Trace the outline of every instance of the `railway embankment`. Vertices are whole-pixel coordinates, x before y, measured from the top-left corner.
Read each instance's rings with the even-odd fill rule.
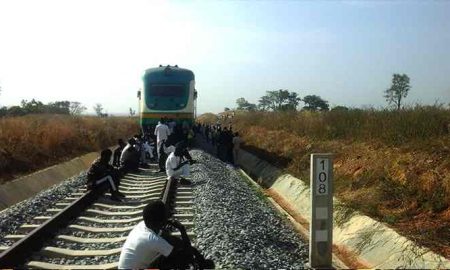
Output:
[[[257,121],[255,125],[234,118],[233,129],[239,131],[245,142],[245,149],[283,170],[300,179],[309,180],[310,153],[334,153],[334,195],[345,205],[393,228],[403,235],[445,257],[450,258],[450,187],[450,137],[445,129],[442,134],[423,138],[417,136],[412,138],[401,137],[402,134],[396,134],[406,142],[395,144],[375,138],[356,137],[358,129],[354,130],[355,138],[328,138],[336,127],[343,120],[321,119],[333,116],[333,114],[317,114],[317,118],[301,121],[304,114],[296,115],[285,115],[265,126]],[[296,128],[314,131],[318,121],[331,129],[319,126],[324,133],[320,138],[318,133],[302,134]],[[284,125],[287,116],[292,116],[292,123]],[[390,129],[379,128],[379,132],[386,132]],[[381,127],[384,119],[381,115],[379,121]],[[395,137],[395,132],[391,130],[390,134]],[[415,123],[414,121],[406,119],[407,122]],[[418,127],[411,128],[418,132]],[[369,122],[374,119],[364,119]],[[397,120],[400,125],[402,119]]]
[[[88,169],[92,162],[99,156],[99,152],[92,152],[62,163],[19,178],[1,185],[0,186],[0,211],[22,201],[32,197],[54,185],[58,184],[67,179],[75,176]]]
[[[349,208],[342,204],[339,199],[334,198],[334,217],[333,240],[334,249],[342,261],[354,267],[385,268],[450,268],[450,261],[444,257],[433,252],[429,249],[421,246],[397,232],[393,228],[371,218],[354,209]],[[285,172],[256,156],[246,151],[242,151],[239,162],[243,169],[265,189],[267,195],[271,197],[307,231],[311,218],[310,188],[307,183]]]

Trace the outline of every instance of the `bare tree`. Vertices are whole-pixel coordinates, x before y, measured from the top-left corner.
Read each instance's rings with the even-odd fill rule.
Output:
[[[129,113],[130,117],[133,117],[136,113],[137,112],[130,107],[129,109]]]
[[[103,113],[104,108],[103,107],[100,103],[97,103],[93,108],[97,115],[97,116],[102,117],[103,117],[104,114]]]
[[[72,115],[79,115],[83,113],[87,108],[84,106],[79,102],[70,102],[69,109],[69,113]]]

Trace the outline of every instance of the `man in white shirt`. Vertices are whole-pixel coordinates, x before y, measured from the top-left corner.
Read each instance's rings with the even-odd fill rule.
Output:
[[[165,166],[166,172],[168,179],[173,178],[180,179],[180,184],[190,184],[190,182],[183,177],[189,177],[190,171],[189,164],[193,164],[195,162],[190,156],[188,152],[184,143],[177,143],[175,147],[175,151],[169,154],[168,158],[167,158]]]
[[[192,247],[184,226],[180,222],[173,220],[168,220],[165,205],[161,200],[157,200],[148,204],[143,211],[143,221],[139,223],[133,229],[128,236],[121,251],[118,268],[121,269],[144,269],[152,266],[167,269],[186,269],[189,264],[196,263],[202,268],[214,268],[214,264],[211,260],[206,260],[196,249]],[[163,228],[168,225],[174,227],[180,231],[182,239],[171,236],[164,237],[160,236]],[[159,260],[164,266],[156,265],[157,259],[162,256],[167,258],[167,260]]]
[[[158,160],[160,156],[160,148],[163,142],[163,141],[167,140],[170,134],[170,131],[168,126],[164,123],[164,119],[161,119],[158,123],[158,124],[155,128],[154,136],[155,134],[157,138],[157,148]]]

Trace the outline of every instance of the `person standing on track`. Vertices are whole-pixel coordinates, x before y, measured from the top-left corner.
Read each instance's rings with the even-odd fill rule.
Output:
[[[164,118],[160,118],[162,119],[158,122],[158,124],[155,128],[154,134],[156,135],[157,139],[157,148],[158,160],[160,157],[160,148],[164,141],[168,140],[170,133],[169,127],[165,124]]]
[[[109,186],[110,191],[112,200],[121,201],[121,197],[122,198],[126,197],[117,189],[120,183],[120,175],[119,171],[109,164],[113,152],[109,149],[104,149],[101,153],[100,157],[93,162],[87,174],[87,185],[88,189],[94,190],[98,188],[102,184],[106,182]]]
[[[160,200],[156,200],[149,203],[143,210],[143,220],[135,226],[129,234],[122,248],[119,260],[118,269],[144,269],[148,268],[171,269],[189,269],[189,265],[197,264],[200,269],[214,269],[214,263],[210,260],[205,260],[198,250],[192,247],[185,228],[179,221],[168,219],[166,207],[164,203]],[[177,237],[166,234],[164,228],[170,226],[180,231],[181,239]]]

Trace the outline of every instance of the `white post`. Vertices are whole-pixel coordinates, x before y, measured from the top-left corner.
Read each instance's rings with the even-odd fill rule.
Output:
[[[332,260],[332,247],[333,215],[333,154],[311,154],[311,162],[310,181],[312,216],[310,226],[309,264],[313,268],[331,268]]]

